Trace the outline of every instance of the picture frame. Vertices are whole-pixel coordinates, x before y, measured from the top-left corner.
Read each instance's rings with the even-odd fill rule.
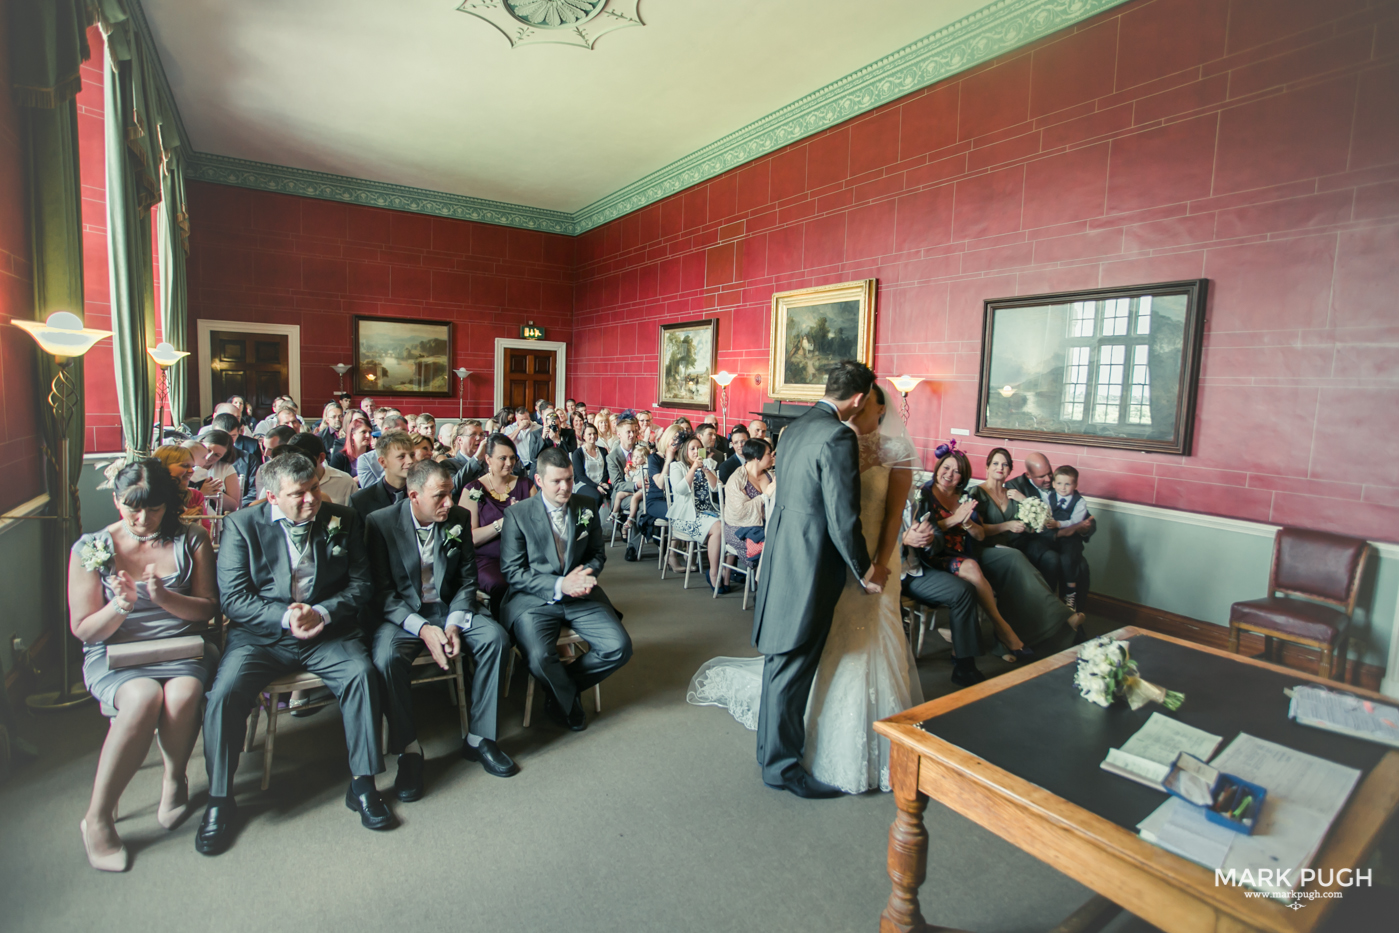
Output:
[[[826,369],[843,359],[855,359],[868,366],[873,366],[876,279],[857,281],[775,293],[772,299],[768,395],[775,400],[815,401],[824,395]]]
[[[715,318],[659,325],[657,407],[702,410],[715,410],[715,388],[711,377],[717,367],[718,320]]]
[[[353,391],[355,395],[438,398],[452,397],[450,376],[454,343],[452,322],[364,316],[353,316],[352,348],[354,368]]]
[[[976,436],[1012,441],[1028,441],[1190,455],[1208,294],[1207,278],[1141,285],[985,300],[982,355],[978,394]]]

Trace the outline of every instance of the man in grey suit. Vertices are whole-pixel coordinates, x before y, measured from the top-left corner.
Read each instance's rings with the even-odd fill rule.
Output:
[[[262,466],[267,502],[236,511],[225,521],[217,565],[221,607],[230,622],[224,654],[208,694],[204,723],[205,758],[209,782],[209,804],[195,840],[197,852],[213,856],[225,850],[231,841],[236,811],[233,795],[233,778],[244,741],[247,716],[259,693],[275,678],[302,669],[321,677],[337,698],[343,719],[352,778],[345,802],[369,829],[391,829],[395,820],[375,788],[373,776],[385,770],[377,739],[380,711],[377,678],[356,622],[362,605],[370,598],[372,583],[361,524],[354,510],[319,500],[316,466],[301,453],[286,453]]]
[[[394,791],[400,801],[414,802],[423,796],[423,753],[416,734],[411,693],[413,661],[426,649],[443,671],[465,648],[475,660],[470,709],[470,732],[463,738],[462,757],[480,762],[488,773],[506,778],[518,772],[518,766],[496,745],[497,703],[501,674],[511,646],[507,633],[477,602],[477,577],[470,511],[452,504],[452,474],[445,466],[428,459],[412,464],[406,475],[407,498],[371,514],[367,521],[367,545],[381,622],[374,632],[372,655],[385,687],[385,711],[389,726],[388,751],[399,756]]]
[[[849,568],[869,594],[880,593],[889,573],[885,566],[872,565],[861,529],[858,437],[842,422],[854,418],[865,406],[876,377],[868,367],[848,359],[831,368],[823,398],[785,430],[777,461],[777,491],[767,529],[754,620],[754,644],[765,657],[757,734],[757,752],[765,784],[807,798],[835,797],[840,791],[814,779],[800,764],[805,740],[805,706]]]
[[[595,579],[605,565],[603,529],[597,513],[572,501],[573,471],[569,458],[558,448],[547,448],[539,454],[535,479],[541,494],[517,503],[505,512],[501,534],[501,570],[510,588],[501,608],[502,620],[525,656],[531,673],[545,685],[545,709],[552,717],[575,732],[586,727],[580,695],[628,662],[633,646],[617,612]],[[587,642],[591,650],[565,668],[558,656],[556,645],[560,629],[566,624]]]

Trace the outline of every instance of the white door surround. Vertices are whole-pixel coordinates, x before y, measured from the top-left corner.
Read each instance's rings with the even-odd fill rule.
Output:
[[[502,409],[504,396],[503,385],[505,374],[505,349],[511,348],[556,350],[557,367],[555,376],[556,396],[554,403],[557,408],[562,409],[566,398],[566,343],[557,341],[529,340],[514,338],[495,338],[494,379],[492,417]]]
[[[210,335],[213,331],[231,331],[249,333],[286,335],[288,339],[288,393],[301,406],[300,357],[300,326],[256,323],[235,321],[200,319],[197,323],[197,356],[199,371],[200,417],[209,416],[216,402],[212,398]]]

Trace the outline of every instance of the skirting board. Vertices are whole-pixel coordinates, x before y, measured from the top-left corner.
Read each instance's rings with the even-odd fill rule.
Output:
[[[1229,628],[1108,596],[1089,593],[1086,611],[1125,626],[1129,625],[1191,641],[1222,650],[1228,650]],[[1379,692],[1385,669],[1346,657],[1344,674],[1336,680]],[[1319,654],[1314,650],[1283,642],[1278,663],[1315,675],[1319,665]],[[1247,656],[1259,656],[1263,650],[1263,637],[1245,632],[1240,639],[1240,654]]]

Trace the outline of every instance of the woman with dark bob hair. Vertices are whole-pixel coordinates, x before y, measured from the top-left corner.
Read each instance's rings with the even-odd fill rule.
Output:
[[[518,463],[517,447],[510,438],[500,433],[493,433],[484,442],[487,472],[464,487],[458,503],[472,515],[472,537],[477,561],[478,589],[489,594],[492,614],[499,619],[499,608],[508,588],[500,567],[501,532],[506,509],[538,492],[529,478],[517,476],[514,471]]]
[[[130,860],[114,825],[117,800],[148,754],[153,735],[157,736],[165,767],[157,821],[172,830],[188,812],[189,795],[186,768],[200,725],[200,701],[219,660],[216,649],[205,643],[201,655],[114,668],[108,664],[108,646],[205,634],[218,606],[214,557],[207,531],[197,523],[186,525],[180,520],[184,501],[180,486],[158,459],[129,463],[115,475],[113,497],[121,519],[101,530],[81,537],[72,547],[68,581],[72,631],[84,644],[83,676],[86,686],[112,718],[99,758],[90,806],[80,826],[90,865],[102,871],[124,871]]]

